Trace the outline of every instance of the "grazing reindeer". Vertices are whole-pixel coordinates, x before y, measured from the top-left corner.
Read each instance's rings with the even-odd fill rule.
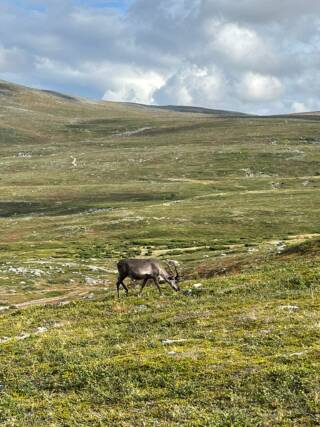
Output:
[[[141,294],[148,280],[152,279],[157,287],[161,296],[161,290],[159,285],[159,281],[162,280],[168,283],[175,291],[179,291],[180,289],[178,284],[180,280],[180,276],[174,263],[175,274],[167,263],[168,270],[164,268],[160,261],[153,259],[123,259],[118,262],[117,266],[119,274],[116,286],[117,286],[117,294],[119,299],[119,293],[120,285],[122,285],[127,295],[128,293],[128,288],[123,282],[126,277],[130,277],[133,280],[143,280],[139,294]]]

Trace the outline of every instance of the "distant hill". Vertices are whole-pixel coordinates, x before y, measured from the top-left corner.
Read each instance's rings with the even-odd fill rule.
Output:
[[[206,115],[211,115],[217,117],[233,117],[252,118],[256,117],[274,119],[279,118],[308,120],[320,120],[320,111],[296,113],[279,114],[269,115],[257,115],[230,110],[224,110],[194,106],[172,105],[153,105],[138,103],[92,100],[74,95],[59,92],[54,90],[44,89],[36,89],[13,83],[2,80],[0,80],[0,96],[7,96],[15,94],[42,94],[50,96],[51,99],[56,98],[61,101],[64,100],[66,101],[79,102],[104,106],[109,105],[121,105],[137,109],[152,110],[157,111],[161,110],[170,112],[199,114]]]
[[[185,106],[181,106],[169,105],[167,106],[156,106],[156,108],[178,112],[191,113],[206,114],[210,114],[218,116],[231,116],[235,117],[240,116],[250,116],[249,114],[233,111],[214,109],[205,108],[201,107]]]
[[[126,102],[119,102],[119,104],[124,104],[135,108],[139,108],[161,110],[182,113],[204,114],[225,117],[252,117],[252,115],[240,112],[200,107],[190,106],[171,105],[163,106]],[[39,94],[43,93],[62,100],[76,102],[76,101],[89,102],[93,102],[85,98],[62,93],[53,90],[43,89],[34,89],[0,80],[0,95],[9,95],[14,93],[31,92],[35,92]],[[96,103],[101,102],[102,106],[111,101],[92,101]],[[110,103],[115,104],[115,101]]]
[[[206,108],[202,107],[191,106],[171,105],[160,105],[162,106],[156,105],[141,104],[131,103],[126,103],[127,105],[138,106],[145,108],[150,108],[158,110],[163,110],[182,113],[204,114],[225,117],[225,116],[236,117],[252,117],[252,115],[240,112],[234,111],[215,109]]]

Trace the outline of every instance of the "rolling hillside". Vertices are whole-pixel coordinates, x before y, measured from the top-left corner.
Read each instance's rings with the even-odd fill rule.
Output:
[[[319,281],[320,131],[318,114],[263,117],[188,107],[157,107],[113,102],[97,102],[49,91],[41,91],[0,81],[0,271],[0,423],[6,426],[140,425],[311,426],[319,424]],[[126,256],[150,256],[179,261],[183,276],[182,293],[173,295],[168,288],[161,299],[151,284],[139,298],[135,287],[127,299],[115,300],[115,261]]]

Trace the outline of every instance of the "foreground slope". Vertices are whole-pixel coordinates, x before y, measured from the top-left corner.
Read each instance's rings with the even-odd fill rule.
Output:
[[[167,292],[161,299],[150,286],[143,297],[137,297],[134,290],[127,299],[116,301],[110,291],[95,301],[76,302],[65,305],[15,310],[2,314],[0,332],[1,383],[0,420],[3,426],[81,425],[100,426],[168,426],[204,426],[258,426],[314,426],[320,423],[319,401],[320,333],[319,257],[285,261],[278,259],[261,266],[259,270],[203,281],[202,286],[193,287],[192,282],[184,283],[185,294],[178,295]]]

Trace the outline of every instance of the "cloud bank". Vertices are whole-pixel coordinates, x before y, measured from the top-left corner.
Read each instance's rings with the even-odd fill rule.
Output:
[[[0,78],[24,84],[72,93],[99,99],[156,104],[169,104],[192,105],[264,114],[312,110],[320,110],[319,42],[320,38],[320,3],[313,0],[271,0],[264,2],[257,0],[159,0],[104,0],[97,1],[75,0],[17,0],[9,1],[3,0],[0,5]]]

